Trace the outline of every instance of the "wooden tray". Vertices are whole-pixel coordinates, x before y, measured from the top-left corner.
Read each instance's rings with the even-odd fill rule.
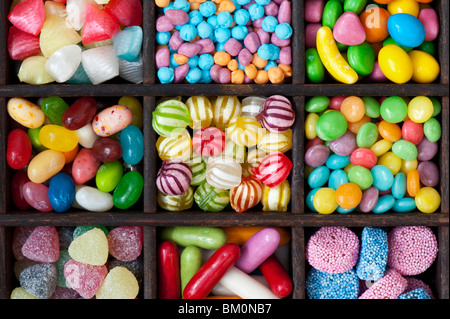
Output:
[[[436,233],[439,243],[438,257],[427,276],[432,277],[433,288],[436,298],[449,299],[449,152],[449,53],[448,0],[435,0],[432,4],[439,13],[440,27],[438,54],[441,72],[437,81],[432,84],[375,84],[363,83],[348,85],[334,83],[310,84],[305,80],[304,44],[304,0],[292,0],[294,34],[292,43],[293,57],[293,76],[288,83],[279,85],[261,85],[177,84],[159,85],[155,73],[155,27],[156,9],[153,0],[143,0],[144,17],[143,21],[144,39],[143,48],[144,70],[144,84],[131,84],[117,79],[98,85],[82,85],[50,84],[39,86],[20,84],[14,74],[14,64],[8,57],[6,41],[10,24],[7,19],[10,1],[2,1],[0,8],[0,41],[2,45],[0,55],[0,172],[0,239],[0,298],[8,299],[12,290],[18,285],[13,276],[14,259],[11,246],[13,227],[18,226],[44,225],[65,226],[92,225],[119,226],[124,225],[144,225],[144,286],[140,296],[146,299],[157,299],[156,260],[157,232],[160,227],[182,225],[222,226],[239,225],[283,226],[290,230],[292,237],[290,245],[291,274],[294,284],[293,299],[305,299],[305,277],[309,266],[305,259],[305,247],[309,234],[318,226],[346,226],[359,230],[365,226],[393,227],[399,225],[423,225],[431,227]],[[360,96],[435,96],[440,98],[443,108],[440,116],[442,121],[442,137],[437,161],[441,170],[440,192],[442,199],[440,210],[432,214],[425,214],[417,211],[409,213],[360,214],[356,213],[323,215],[312,213],[305,206],[304,155],[304,105],[310,96],[335,96],[355,95]],[[160,96],[231,95],[242,97],[254,95],[269,96],[274,94],[281,94],[291,99],[296,112],[296,121],[293,127],[293,149],[290,154],[294,166],[290,178],[292,194],[288,212],[262,212],[260,205],[249,212],[239,214],[229,210],[218,213],[206,213],[196,209],[185,212],[166,212],[157,207],[155,180],[159,162],[154,146],[157,136],[151,126],[151,114]],[[15,96],[33,99],[47,96],[76,97],[85,96],[119,98],[124,95],[135,96],[141,99],[144,111],[144,123],[145,153],[143,161],[144,191],[139,204],[127,211],[114,210],[104,213],[94,213],[74,210],[63,214],[52,213],[45,214],[34,211],[17,212],[11,203],[9,187],[11,172],[5,160],[6,140],[11,124],[6,109],[8,99]]]

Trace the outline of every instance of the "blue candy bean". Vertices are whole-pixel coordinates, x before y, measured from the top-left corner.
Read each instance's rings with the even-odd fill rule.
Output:
[[[197,33],[202,39],[207,38],[211,38],[213,35],[213,28],[208,22],[204,21],[203,21],[197,25]]]
[[[136,165],[141,162],[144,152],[144,140],[143,135],[141,131],[137,126],[133,125],[129,125],[120,132],[120,142],[123,152],[122,157],[125,163],[132,165]]]
[[[214,36],[217,42],[221,43],[225,43],[231,36],[231,31],[227,28],[221,28],[219,27],[214,30]]]
[[[156,35],[156,39],[157,43],[161,45],[165,45],[168,44],[169,40],[170,40],[171,34],[170,32],[157,32]]]
[[[277,25],[278,25],[278,21],[276,17],[272,16],[267,16],[263,19],[262,24],[262,29],[267,32],[274,32]]]
[[[393,183],[391,189],[392,194],[396,199],[400,199],[404,197],[407,189],[407,181],[406,176],[404,173],[400,172],[395,175]]]
[[[392,195],[388,194],[387,195],[383,195],[379,197],[377,203],[373,209],[372,212],[375,213],[383,213],[391,209],[395,204],[396,200]]]
[[[392,208],[393,211],[398,212],[408,212],[414,210],[416,207],[415,199],[406,197],[404,198],[398,199],[396,200],[394,205]]]
[[[315,194],[320,188],[321,187],[313,189],[307,194],[306,200],[306,204],[308,208],[314,212],[317,212],[313,204],[313,199]]]
[[[316,188],[325,185],[329,178],[330,174],[330,170],[328,167],[324,166],[320,166],[316,168],[311,173],[308,178],[308,185],[312,188]]]
[[[245,26],[248,22],[250,18],[250,16],[247,10],[243,9],[239,9],[234,12],[234,20],[237,25],[241,25]]]
[[[248,34],[248,30],[246,26],[239,25],[234,27],[231,30],[231,34],[234,39],[239,40],[244,40],[245,38]]]
[[[186,12],[188,12],[190,9],[190,3],[186,0],[175,0],[173,6],[174,9],[182,10]]]
[[[75,185],[72,178],[67,174],[62,172],[53,176],[50,180],[48,191],[48,195],[49,201],[51,205],[56,212],[61,213],[66,211],[70,209],[74,201],[75,197]]]
[[[192,68],[191,68],[186,76],[185,80],[192,84],[198,83],[201,80],[202,76],[202,72],[199,68],[196,67]]]
[[[198,10],[194,10],[189,12],[189,23],[196,26],[202,22],[203,20],[203,16]]]
[[[202,54],[199,56],[198,63],[198,67],[202,70],[210,70],[211,68],[214,64],[214,59],[212,55],[208,54]]]
[[[329,177],[328,186],[329,187],[335,190],[341,185],[349,182],[347,174],[342,170],[340,169],[336,169],[331,172]]]
[[[335,154],[333,154],[329,156],[325,164],[328,167],[333,170],[338,169],[344,168],[346,166],[350,163],[350,155],[346,156]]]
[[[347,209],[343,208],[340,206],[338,206],[336,210],[338,213],[345,214],[352,212],[355,208]]]
[[[162,84],[165,84],[172,83],[174,79],[174,69],[170,67],[163,67],[159,69],[157,73],[158,78]]]
[[[291,26],[287,23],[281,23],[276,26],[275,31],[276,36],[281,39],[289,39],[292,35],[293,31]]]
[[[197,27],[192,24],[186,24],[182,26],[180,30],[180,37],[185,41],[190,41],[194,39],[197,35]]]
[[[222,11],[224,12],[220,12],[217,16],[217,22],[219,27],[226,28],[230,28],[233,23],[233,18],[229,12],[227,11]]]
[[[212,1],[206,1],[199,6],[199,12],[205,17],[209,17],[213,16],[216,12],[217,7],[216,6]]]
[[[385,191],[389,189],[392,186],[394,178],[392,172],[386,166],[382,165],[375,165],[371,170],[372,175],[373,179],[373,184],[377,189],[381,191]]]
[[[250,6],[248,11],[250,16],[251,20],[254,21],[263,17],[264,15],[264,7],[256,3],[255,3]]]

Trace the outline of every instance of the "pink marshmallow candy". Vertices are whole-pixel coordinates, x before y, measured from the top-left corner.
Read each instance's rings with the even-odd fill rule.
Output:
[[[233,57],[238,55],[242,49],[242,44],[237,40],[233,38],[231,38],[225,43],[224,47],[225,51],[231,55]]]

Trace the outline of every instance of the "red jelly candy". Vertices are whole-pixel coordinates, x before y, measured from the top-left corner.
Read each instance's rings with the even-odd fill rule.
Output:
[[[112,256],[121,261],[130,261],[134,260],[139,257],[141,253],[143,244],[143,228],[140,226],[121,226],[117,227],[110,231],[107,237],[108,241],[109,252]]]
[[[293,166],[292,162],[287,156],[280,152],[274,152],[265,156],[262,160],[258,167],[252,169],[252,171],[259,180],[267,186],[271,188],[277,186],[287,178]]]
[[[54,226],[37,226],[29,236],[26,241],[22,247],[22,252],[24,256],[31,260],[44,263],[52,263],[56,262],[59,258],[59,238],[57,230]]]
[[[82,43],[85,44],[107,40],[113,38],[118,32],[120,27],[109,14],[99,9],[92,3],[90,3],[86,11],[86,16],[82,34]]]
[[[30,182],[30,181],[26,172],[22,170],[20,170],[15,172],[12,178],[11,183],[11,196],[14,204],[18,209],[22,210],[26,210],[30,208],[31,207],[25,199],[23,195],[23,186],[25,183]]]
[[[53,210],[50,202],[48,196],[48,187],[43,184],[35,183],[30,181],[30,182],[25,183],[22,189],[23,196],[27,203],[31,206],[37,210],[44,212],[49,212]]]
[[[64,276],[69,283],[71,287],[79,293],[82,298],[88,299],[93,298],[101,285],[108,272],[107,267],[104,265],[99,266],[82,263],[76,261],[72,259],[65,264],[64,269]]]
[[[375,154],[374,154],[372,150],[365,148],[356,148],[352,153],[350,157],[350,160],[353,165],[358,166],[362,166],[368,169],[370,169],[376,165],[377,163],[377,158]]]
[[[422,140],[424,136],[423,125],[422,123],[417,123],[409,119],[403,123],[402,128],[402,135],[403,139],[408,141],[416,145]]]
[[[94,157],[92,149],[82,148],[78,154],[72,164],[72,177],[75,183],[79,185],[85,183],[95,177],[98,169],[101,165],[101,162]]]
[[[64,127],[70,130],[77,130],[83,127],[92,121],[97,112],[97,104],[96,100],[91,97],[83,97],[78,99],[67,109],[65,111],[62,116],[62,123]]]
[[[37,54],[41,52],[39,40],[39,37],[23,31],[18,28],[12,25],[9,30],[8,36],[8,40],[7,45],[10,58],[14,60],[23,60],[29,57]]]
[[[119,23],[124,26],[139,26],[142,24],[143,10],[142,5],[140,0],[111,0],[104,6],[104,11],[111,15],[115,21]]]
[[[13,169],[18,170],[24,168],[29,162],[31,158],[32,148],[31,142],[26,132],[20,129],[13,129],[8,135],[6,156],[8,165]]]
[[[45,17],[45,9],[43,0],[25,0],[14,7],[14,9],[10,12],[8,16],[8,20],[15,26],[19,29],[23,31],[31,34],[36,36],[40,33],[44,23]]]

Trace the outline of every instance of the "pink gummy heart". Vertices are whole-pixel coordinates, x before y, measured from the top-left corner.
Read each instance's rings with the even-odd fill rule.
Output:
[[[23,31],[18,28],[12,25],[9,30],[7,43],[9,56],[14,60],[23,60],[40,52],[40,48],[39,37]]]
[[[33,35],[37,35],[40,33],[44,23],[45,17],[45,9],[43,0],[25,0],[14,7],[14,9],[10,12],[8,16],[8,20],[15,26],[19,29],[25,32],[29,33]]]
[[[71,287],[79,293],[82,298],[88,299],[93,298],[100,287],[108,271],[106,265],[98,266],[81,263],[71,259],[65,264],[64,269],[64,276],[69,283]]]
[[[28,238],[36,227],[34,226],[18,226],[20,227],[15,227],[13,236],[12,245],[13,254],[16,260],[19,261],[25,261],[28,259],[23,255],[22,250],[22,248]]]
[[[82,34],[82,43],[85,44],[107,40],[113,38],[118,32],[120,28],[119,24],[114,21],[113,17],[106,12],[98,8],[92,3],[90,3],[86,11],[86,16]]]
[[[104,11],[111,15],[116,22],[124,26],[140,26],[142,22],[143,16],[143,10],[142,5],[140,0],[110,0],[106,6],[104,7]]]
[[[143,230],[141,226],[121,226],[115,228],[109,232],[108,237],[108,242],[109,252],[112,256],[121,261],[130,261],[134,260],[139,257],[141,253],[143,244]]]
[[[37,226],[33,231],[28,238],[22,247],[22,252],[24,256],[31,260],[40,262],[45,263],[53,263],[59,260],[59,238],[57,230],[54,226]]]
[[[337,20],[333,29],[333,36],[335,40],[342,44],[349,45],[358,45],[364,42],[366,37],[365,31],[363,26],[358,16],[353,12],[349,11],[343,13]]]

